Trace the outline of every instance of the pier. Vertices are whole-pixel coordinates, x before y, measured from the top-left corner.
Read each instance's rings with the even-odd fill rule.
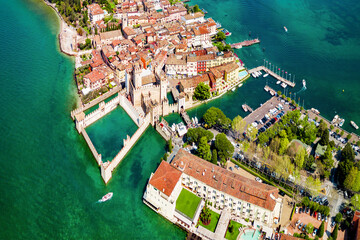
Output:
[[[186,111],[181,111],[180,114],[183,119],[188,127],[190,127],[192,123],[191,120]]]
[[[250,40],[246,40],[242,42],[236,43],[229,45],[233,48],[238,49],[243,47],[250,46],[254,44],[260,43],[260,41],[257,37],[256,39]]]
[[[242,105],[242,106],[245,112],[249,111],[251,114],[253,111],[253,110],[249,105],[245,104]]]
[[[273,89],[267,85],[264,87],[264,89],[267,93],[268,92],[273,96],[277,94],[277,92]]]
[[[263,70],[264,71],[270,75],[278,80],[279,80],[284,83],[291,87],[295,87],[295,82],[292,82],[280,76],[264,66],[260,66],[249,70],[248,72],[251,74],[251,73]]]

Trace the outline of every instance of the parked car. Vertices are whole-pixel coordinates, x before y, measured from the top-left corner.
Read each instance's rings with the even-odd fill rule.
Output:
[[[258,177],[255,178],[256,181],[261,183],[263,181]]]
[[[325,216],[325,222],[328,222],[328,218],[329,217]]]
[[[305,231],[306,230],[306,226],[308,225],[305,224],[302,229],[302,231]]]
[[[312,235],[314,238],[317,233],[317,229],[315,228],[312,234]]]
[[[298,214],[299,212],[299,208],[297,206],[295,209],[295,213]]]
[[[303,225],[303,223],[300,223],[298,227],[298,228],[300,231]]]
[[[239,169],[239,166],[237,165],[233,166],[237,169]]]
[[[309,214],[310,210],[310,208],[308,206],[306,209],[306,213]]]
[[[334,220],[331,224],[331,228],[333,228],[335,226],[336,222]]]
[[[320,222],[321,218],[321,213],[318,213],[317,221],[318,219]]]
[[[295,226],[298,226],[300,224],[300,220],[298,220],[295,224]]]
[[[233,168],[231,167],[228,168],[230,169],[228,170],[233,171]]]

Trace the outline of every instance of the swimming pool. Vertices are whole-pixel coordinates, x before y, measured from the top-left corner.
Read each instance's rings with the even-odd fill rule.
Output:
[[[241,79],[248,75],[248,72],[246,70],[239,72],[239,76],[238,74],[239,78],[240,79]]]
[[[258,230],[252,229],[247,229],[241,234],[240,239],[243,240],[258,240],[261,234],[262,233]]]

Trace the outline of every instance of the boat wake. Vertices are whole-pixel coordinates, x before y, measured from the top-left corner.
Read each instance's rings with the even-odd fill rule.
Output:
[[[303,86],[296,94],[303,92],[307,89],[306,86]]]

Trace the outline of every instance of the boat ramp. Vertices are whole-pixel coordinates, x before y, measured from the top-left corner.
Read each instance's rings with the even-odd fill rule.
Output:
[[[291,87],[295,87],[295,82],[292,82],[280,76],[264,66],[261,66],[251,69],[248,71],[250,74],[254,72],[261,71],[261,70],[264,71],[269,74],[273,77],[277,79]]]

